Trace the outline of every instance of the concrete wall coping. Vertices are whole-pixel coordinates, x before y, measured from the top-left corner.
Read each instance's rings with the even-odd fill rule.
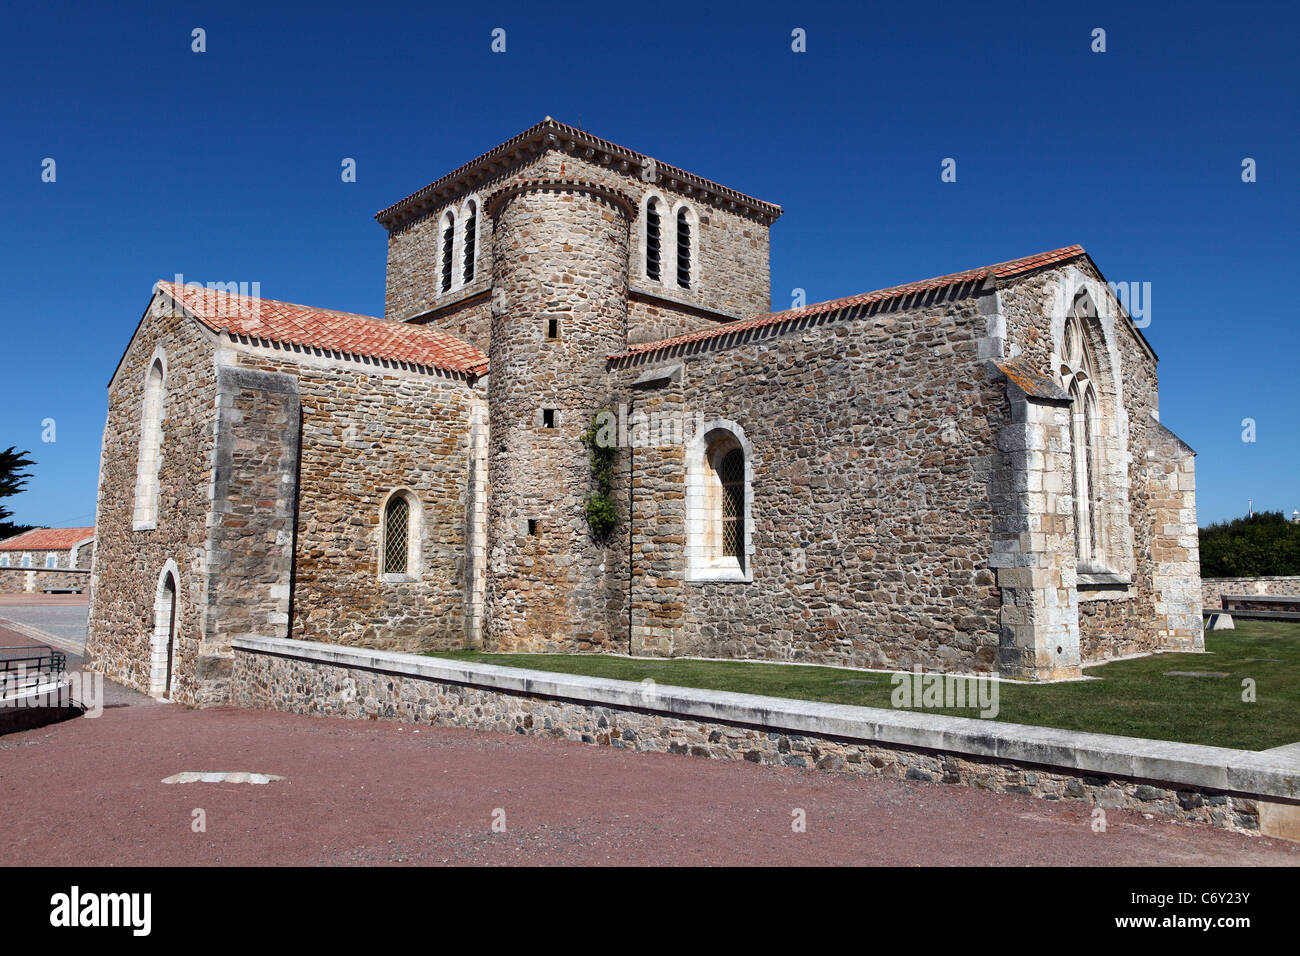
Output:
[[[913,712],[662,685],[549,672],[322,643],[247,635],[231,638],[235,651],[274,655],[331,665],[414,676],[429,680],[582,703],[743,724],[788,733],[809,734],[935,750],[953,754],[1037,764],[1080,772],[1157,781],[1167,784],[1300,800],[1300,754],[1248,751]]]

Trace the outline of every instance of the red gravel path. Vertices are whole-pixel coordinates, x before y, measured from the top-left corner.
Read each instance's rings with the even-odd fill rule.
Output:
[[[6,822],[0,833],[0,864],[335,864],[411,863],[684,864],[1300,864],[1300,846],[1111,811],[1107,833],[1092,833],[1087,807],[933,784],[887,781],[659,754],[635,754],[580,744],[479,732],[298,716],[227,708],[195,711],[118,692],[100,718],[77,720],[0,738],[0,799]],[[288,778],[272,784],[161,784],[162,778],[186,770],[267,772]],[[806,810],[807,833],[791,832],[792,809]],[[191,832],[192,809],[205,809],[207,833]],[[505,810],[506,833],[491,833],[493,811]]]

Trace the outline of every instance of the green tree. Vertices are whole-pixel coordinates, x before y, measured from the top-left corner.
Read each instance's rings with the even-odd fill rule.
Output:
[[[23,470],[36,463],[28,457],[29,452],[18,452],[14,446],[10,447],[0,452],[0,499],[18,494],[25,486],[30,474]],[[0,504],[0,539],[8,538],[32,528],[28,525],[18,525],[8,521],[13,512]]]
[[[1212,524],[1199,531],[1201,572],[1203,577],[1246,577],[1300,574],[1300,523],[1287,520],[1282,512],[1260,512],[1250,516]]]

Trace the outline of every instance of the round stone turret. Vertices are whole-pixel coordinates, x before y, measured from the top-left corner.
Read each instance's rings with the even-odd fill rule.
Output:
[[[606,547],[592,539],[584,508],[593,486],[588,452],[581,439],[596,413],[607,405],[606,358],[627,346],[628,232],[635,207],[625,195],[603,186],[574,180],[534,179],[507,184],[489,199],[486,209],[494,222],[494,280],[490,341],[488,478],[488,574],[485,647],[502,650],[569,650],[606,644],[604,568]]]

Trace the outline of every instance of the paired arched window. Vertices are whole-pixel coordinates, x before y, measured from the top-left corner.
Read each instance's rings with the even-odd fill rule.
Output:
[[[1074,498],[1076,526],[1077,558],[1082,566],[1090,567],[1101,563],[1100,535],[1102,499],[1100,494],[1099,449],[1100,428],[1097,371],[1085,328],[1087,305],[1081,298],[1065,321],[1060,372],[1063,387],[1071,399],[1070,439],[1074,471]]]
[[[463,254],[463,282],[467,284],[474,280],[475,273],[478,209],[477,201],[471,199],[467,204],[467,211],[464,224]]]
[[[678,209],[676,228],[677,252],[677,268],[676,279],[678,287],[688,290],[692,288],[693,240],[691,218],[685,206]]]
[[[752,530],[752,466],[749,460],[749,449],[742,431],[734,423],[718,420],[706,427],[688,448],[687,481],[688,580],[751,580]]]
[[[659,199],[652,197],[647,201],[645,217],[645,273],[647,278],[657,282],[661,280],[662,228],[661,203]]]
[[[159,494],[159,473],[161,461],[162,427],[165,393],[165,369],[162,356],[157,356],[150,367],[144,389],[132,526],[138,531],[156,526]]]
[[[454,250],[455,240],[455,218],[454,213],[448,212],[444,217],[441,224],[440,292],[445,293],[451,290],[453,282]]]
[[[410,491],[403,489],[392,493],[383,505],[381,517],[380,554],[379,559],[381,576],[387,580],[411,580],[419,577],[420,571],[420,542],[422,537],[423,519],[421,502]]]
[[[689,292],[699,288],[699,215],[687,202],[679,201],[672,205],[658,191],[649,191],[642,197],[640,221],[640,249],[639,270],[644,279],[667,288]]]

